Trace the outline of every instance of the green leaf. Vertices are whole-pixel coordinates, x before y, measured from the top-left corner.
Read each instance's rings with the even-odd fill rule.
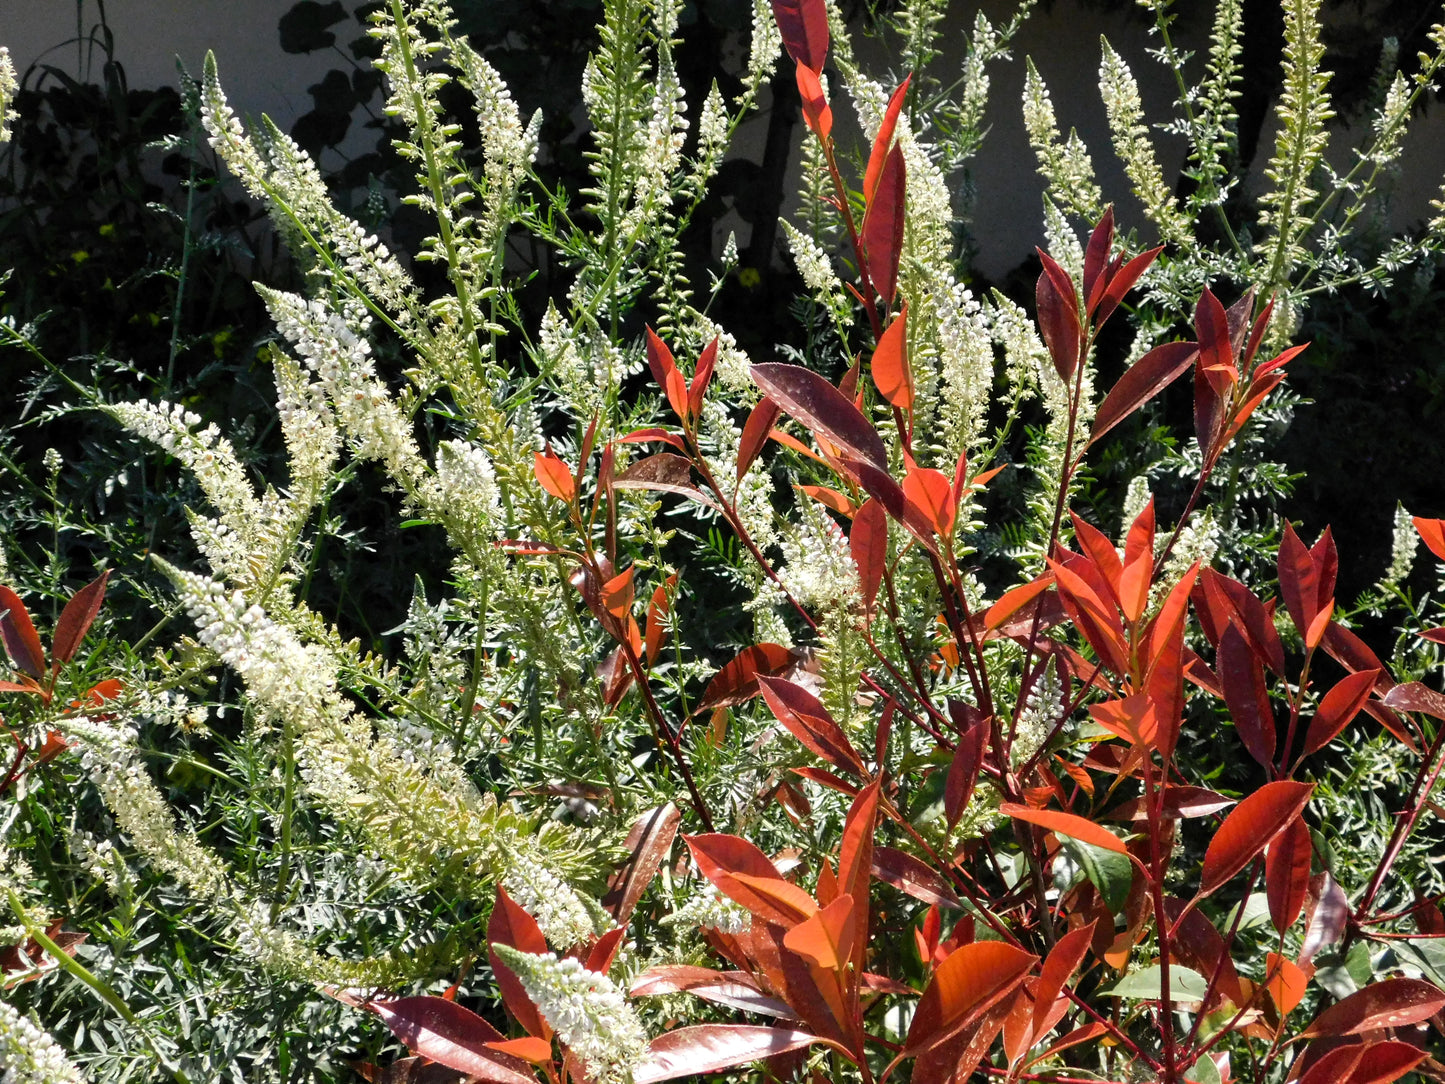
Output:
[[[1418,968],[1425,977],[1440,987],[1445,988],[1445,940],[1435,938],[1407,941],[1396,941],[1391,944],[1392,950],[1402,963]]]
[[[1132,865],[1128,856],[1067,836],[1059,835],[1060,841],[1069,854],[1079,865],[1088,879],[1093,884],[1112,913],[1117,914],[1123,910],[1131,887],[1133,874]]]
[[[1194,1064],[1186,1072],[1184,1079],[1197,1082],[1197,1084],[1223,1084],[1217,1066],[1209,1055],[1205,1054],[1199,1057]]]
[[[1144,999],[1160,999],[1162,995],[1162,970],[1159,965],[1151,965],[1127,975],[1112,988],[1104,992],[1105,996]],[[1175,965],[1170,968],[1170,998],[1173,1003],[1183,1000],[1203,1000],[1207,991],[1208,981],[1195,970]]]

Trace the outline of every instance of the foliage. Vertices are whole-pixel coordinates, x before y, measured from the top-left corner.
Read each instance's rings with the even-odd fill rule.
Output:
[[[6,778],[6,981],[25,1010],[0,1013],[7,1071],[47,1079],[343,1079],[459,1079],[649,1083],[722,1071],[815,1079],[1214,1080],[1388,1081],[1434,1064],[1445,1006],[1437,786],[1445,745],[1445,697],[1428,686],[1444,637],[1433,597],[1408,593],[1416,533],[1445,561],[1445,521],[1401,518],[1391,570],[1356,607],[1403,621],[1396,651],[1376,651],[1351,630],[1331,534],[1308,546],[1271,516],[1267,454],[1287,372],[1300,365],[1291,309],[1312,283],[1370,279],[1439,244],[1437,228],[1366,263],[1343,245],[1440,54],[1388,99],[1363,171],[1328,186],[1315,178],[1326,100],[1309,2],[1294,3],[1274,178],[1247,244],[1228,200],[1236,4],[1223,0],[1203,91],[1180,90],[1199,188],[1178,196],[1161,180],[1124,58],[1105,46],[1102,85],[1120,151],[1163,245],[1119,236],[1077,139],[1059,137],[1037,72],[1025,103],[1052,193],[1032,315],[1006,296],[975,297],[958,268],[948,176],[979,149],[987,75],[1017,25],[976,22],[956,98],[922,70],[888,90],[860,70],[836,10],[817,0],[756,3],[748,64],[733,90],[689,95],[680,76],[674,0],[602,0],[597,42],[580,75],[589,125],[585,186],[569,192],[538,165],[539,128],[439,0],[385,0],[369,31],[409,206],[429,227],[408,262],[336,204],[312,156],[267,120],[243,127],[209,58],[196,99],[211,147],[271,219],[300,265],[296,282],[256,284],[278,338],[269,346],[285,475],[255,468],[228,434],[182,401],[90,399],[100,414],[191,477],[190,542],[161,537],[148,564],[167,582],[162,623],[135,637],[102,606],[115,572],[69,594],[59,553],[16,552],[30,599],[0,588],[14,762]],[[807,206],[787,234],[804,282],[804,349],[751,359],[712,308],[722,281],[696,282],[681,241],[783,48],[802,105]],[[380,481],[389,518],[447,561],[416,572],[396,654],[353,638],[313,575],[342,494]],[[1105,470],[1143,418],[1158,456],[1120,494]],[[899,20],[911,62],[933,57],[941,6],[916,2]],[[834,134],[843,87],[869,139],[855,161]],[[559,268],[560,292],[507,258],[520,237]],[[33,328],[6,327],[6,342],[45,362]],[[1165,59],[1182,70],[1163,3],[1154,6]],[[1135,341],[1117,378],[1112,336],[1129,321]],[[48,464],[55,536],[62,530],[56,455]],[[1126,508],[1118,546],[1096,512]],[[1321,230],[1327,202],[1346,202],[1338,230]],[[1059,207],[1089,221],[1081,240]]]

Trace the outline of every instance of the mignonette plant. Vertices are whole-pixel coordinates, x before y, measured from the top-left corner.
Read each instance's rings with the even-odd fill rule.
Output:
[[[302,991],[351,1044],[387,1029],[407,1050],[299,1067],[243,1049],[255,1076],[641,1084],[721,1073],[776,1080],[1381,1082],[1440,1071],[1445,1000],[1437,789],[1445,748],[1445,697],[1427,685],[1445,630],[1425,627],[1434,603],[1404,593],[1415,533],[1381,588],[1407,605],[1410,641],[1387,662],[1349,627],[1330,533],[1308,546],[1285,523],[1261,578],[1258,557],[1218,533],[1257,512],[1226,504],[1292,360],[1293,312],[1312,285],[1364,273],[1342,238],[1378,180],[1368,167],[1325,190],[1314,177],[1325,113],[1312,3],[1292,0],[1280,143],[1257,239],[1218,253],[1191,233],[1193,219],[1224,207],[1240,4],[1222,0],[1202,94],[1181,90],[1197,188],[1181,202],[1161,182],[1124,62],[1106,44],[1103,85],[1116,139],[1162,244],[1145,249],[1088,185],[1078,140],[1058,140],[1036,76],[1026,105],[1052,191],[1033,318],[1006,297],[978,298],[956,277],[946,174],[978,149],[988,64],[1003,57],[1014,27],[975,23],[961,97],[950,105],[926,73],[942,7],[907,4],[901,24],[914,72],[889,93],[857,70],[839,14],[822,0],[759,1],[741,95],[710,90],[691,125],[673,54],[680,4],[609,0],[581,93],[592,124],[590,188],[550,190],[535,171],[537,130],[437,0],[386,0],[371,29],[421,208],[436,221],[412,268],[333,205],[313,162],[272,123],[241,124],[208,57],[199,99],[211,145],[303,261],[307,293],[261,290],[280,339],[270,350],[290,477],[259,486],[228,437],[184,404],[103,402],[109,417],[193,473],[208,505],[189,514],[195,551],[151,555],[174,586],[174,612],[138,643],[77,652],[102,609],[109,571],[77,593],[56,619],[50,661],[20,595],[0,588],[0,629],[10,661],[19,847],[2,852],[10,910],[4,980],[55,1016],[0,1010],[6,1071],[19,1079],[242,1077],[225,1007],[181,993],[189,964],[138,983],[114,946],[83,944],[72,925],[95,893],[132,912],[162,883],[223,967]],[[787,231],[816,318],[809,350],[787,362],[746,357],[689,279],[677,243],[783,49],[806,120],[803,224]],[[332,494],[380,471],[406,528],[444,536],[452,564],[417,578],[398,659],[365,650],[307,600]],[[1095,522],[1076,498],[1096,456],[1169,393],[1192,399],[1189,487],[1166,507],[1140,478],[1119,531]],[[524,232],[576,273],[536,327],[525,322],[507,245]],[[1381,165],[1442,60],[1392,87],[1369,161]],[[53,1039],[82,1014],[70,992],[114,1015],[129,1038],[94,1049],[94,1024],[74,1028],[73,1061]],[[1122,378],[1098,386],[1100,330],[1130,319],[1137,337]],[[834,138],[832,82],[851,93],[870,143],[856,159]],[[56,916],[60,864],[45,847],[82,854],[94,885]],[[441,92],[454,84],[476,112],[482,145],[465,148]],[[104,806],[83,815],[46,774],[77,761],[76,789]],[[151,770],[165,744],[185,747],[194,777]],[[1165,3],[1153,3],[1165,58],[1182,70]],[[1445,561],[1445,520],[1410,525]],[[1437,226],[1376,266],[1434,249]],[[1335,198],[1348,202],[1340,229],[1316,230]],[[44,818],[65,807],[76,821],[68,841]],[[143,649],[182,619],[188,628],[171,647]],[[993,497],[1005,483],[1026,495],[1022,512]]]

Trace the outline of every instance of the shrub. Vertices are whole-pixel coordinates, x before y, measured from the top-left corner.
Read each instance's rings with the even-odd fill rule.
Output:
[[[1159,185],[1122,59],[1105,47],[1104,82],[1116,139],[1165,245],[1143,249],[1088,186],[1082,147],[1053,133],[1046,91],[1032,78],[1027,108],[1053,193],[1034,318],[1004,296],[976,297],[954,275],[948,187],[909,104],[927,76],[886,91],[863,76],[822,0],[759,3],[742,97],[709,92],[690,131],[673,53],[678,4],[609,0],[582,90],[593,128],[590,187],[572,197],[531,172],[537,130],[436,0],[389,0],[371,31],[432,234],[415,257],[446,273],[431,286],[331,202],[313,162],[268,121],[249,133],[232,114],[211,60],[199,96],[210,142],[300,257],[308,291],[259,287],[281,340],[271,351],[289,477],[258,486],[221,429],[176,402],[102,403],[104,412],[192,473],[208,507],[188,512],[197,559],[155,556],[195,632],[147,656],[150,641],[78,643],[100,610],[104,576],[59,613],[48,657],[23,600],[6,588],[0,630],[14,668],[16,765],[38,748],[69,776],[25,768],[4,880],[16,922],[6,973],[16,982],[62,968],[124,1023],[99,1030],[55,982],[34,983],[40,1013],[106,1076],[165,1071],[179,1080],[340,1074],[339,1039],[379,1020],[411,1053],[381,1069],[374,1029],[360,1067],[369,1079],[658,1081],[754,1065],[780,1078],[1133,1080],[1392,1080],[1427,1062],[1445,1003],[1434,813],[1445,699],[1421,682],[1436,649],[1413,646],[1386,663],[1341,620],[1336,547],[1327,531],[1310,547],[1268,515],[1267,412],[1293,358],[1293,307],[1313,276],[1376,274],[1330,234],[1310,247],[1328,191],[1312,179],[1326,112],[1311,4],[1292,3],[1282,133],[1258,244],[1215,249],[1192,231],[1196,211],[1223,208],[1238,4],[1223,1],[1202,97],[1183,93],[1200,188],[1182,203]],[[686,274],[677,242],[782,46],[793,66],[806,122],[804,220],[789,239],[807,287],[808,348],[786,362],[746,358]],[[307,592],[332,493],[380,472],[403,527],[444,541],[451,564],[417,577],[395,658],[350,641]],[[1156,428],[1157,471],[1190,470],[1166,517],[1142,476],[1128,488],[1118,546],[1079,501],[1094,456],[1191,373],[1193,443]],[[976,150],[985,72],[1008,37],[980,18],[959,102],[942,110],[952,165]],[[507,244],[525,233],[574,273],[536,328],[523,320]],[[871,136],[855,170],[833,139],[830,54]],[[152,894],[193,928],[134,964]],[[69,1073],[36,1025],[5,1015],[10,1054]],[[1128,315],[1137,329],[1122,377],[1100,380],[1097,349]],[[1373,155],[1391,154],[1418,86],[1395,83]],[[452,83],[468,95],[483,141],[470,153],[440,95]],[[103,895],[121,918],[85,948],[66,930]],[[914,4],[903,19],[911,55],[928,54],[939,8]],[[1418,534],[1445,560],[1445,523],[1417,519]],[[1407,579],[1413,536],[1372,606]],[[1430,252],[1436,231],[1388,256]],[[1077,239],[1060,202],[1091,226]],[[170,760],[163,790],[147,761]]]

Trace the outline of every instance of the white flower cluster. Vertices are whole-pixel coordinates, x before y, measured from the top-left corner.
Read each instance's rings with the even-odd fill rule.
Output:
[[[827,253],[812,237],[796,229],[787,218],[779,220],[785,234],[797,269],[813,299],[826,305],[836,325],[842,330],[847,320],[851,318],[851,307],[842,284]]]
[[[1064,688],[1051,661],[1046,666],[1044,674],[1036,680],[1019,715],[1010,746],[1011,761],[1016,768],[1040,749],[1059,720],[1064,706]]]
[[[292,357],[277,349],[272,358],[278,393],[277,406],[294,486],[306,494],[307,509],[317,499],[336,462],[339,451],[339,437],[335,416],[327,402],[324,389],[320,384],[310,381]]]
[[[1191,239],[1189,225],[1177,206],[1172,192],[1166,183],[1149,138],[1137,82],[1123,59],[1105,39],[1099,77],[1101,94],[1115,149],[1147,214],[1159,228],[1162,240],[1184,243]]]
[[[661,920],[663,925],[712,929],[727,934],[734,935],[744,933],[751,929],[752,913],[735,902],[720,895],[711,883],[706,883],[700,893],[688,900],[679,908]]]
[[[1091,222],[1097,220],[1101,212],[1102,197],[1087,149],[1074,130],[1066,140],[1061,139],[1049,92],[1031,60],[1027,66],[1023,104],[1024,121],[1030,142],[1039,160],[1039,171],[1048,182],[1050,195],[1072,212]]]
[[[479,532],[486,532],[490,525],[501,522],[502,514],[496,477],[491,461],[483,449],[469,442],[449,439],[439,444],[436,462],[436,473],[441,500],[457,522]]]
[[[85,1078],[51,1036],[7,1002],[0,1000],[0,1084],[83,1084]]]
[[[776,518],[772,503],[772,483],[766,472],[756,462],[739,483],[733,498],[739,519],[761,553],[778,542]],[[715,449],[708,456],[710,468],[722,484],[736,477],[737,455],[742,433],[733,423],[726,408],[715,395],[704,400],[702,426],[704,438]]]
[[[518,108],[505,83],[492,66],[464,40],[449,40],[451,58],[458,68],[460,82],[473,94],[483,149],[483,209],[479,219],[479,231],[491,251],[501,244],[507,224],[506,211],[536,154],[541,115],[539,110],[527,126],[523,126]]]
[[[195,475],[210,503],[222,512],[223,521],[234,529],[249,519],[258,519],[261,513],[251,485],[229,441],[222,436],[218,427],[212,424],[197,432],[202,417],[177,404],[144,401],[113,406],[108,410],[123,426],[177,458]]]
[[[839,607],[849,610],[861,596],[857,566],[853,560],[847,538],[834,520],[813,500],[800,498],[801,521],[786,532],[781,544],[785,562],[778,572],[791,594],[805,606],[820,612]]]
[[[992,392],[995,358],[987,314],[969,289],[956,283],[948,294],[932,299],[938,315],[938,358],[941,380],[940,440],[955,460],[960,452],[974,449],[984,426]]]
[[[509,849],[506,870],[502,878],[503,885],[518,905],[534,917],[548,942],[563,949],[588,941],[597,934],[592,913],[576,892],[533,851]]]
[[[0,46],[0,143],[8,142],[11,137],[10,124],[19,117],[10,107],[19,88],[19,84],[14,66],[7,47]]]
[[[1411,515],[1398,501],[1393,520],[1391,558],[1390,563],[1381,581],[1383,585],[1396,586],[1408,578],[1413,568],[1418,548],[1419,536],[1414,527]]]
[[[606,975],[586,970],[576,959],[559,959],[554,955],[525,953],[501,944],[492,948],[518,978],[528,996],[568,1048],[583,1062],[586,1072],[596,1084],[629,1084],[636,1069],[644,1063],[648,1054],[648,1038],[638,1018],[621,991]]]
[[[782,47],[782,36],[768,0],[753,0],[753,14],[748,67],[748,82],[756,86],[767,78]]]

